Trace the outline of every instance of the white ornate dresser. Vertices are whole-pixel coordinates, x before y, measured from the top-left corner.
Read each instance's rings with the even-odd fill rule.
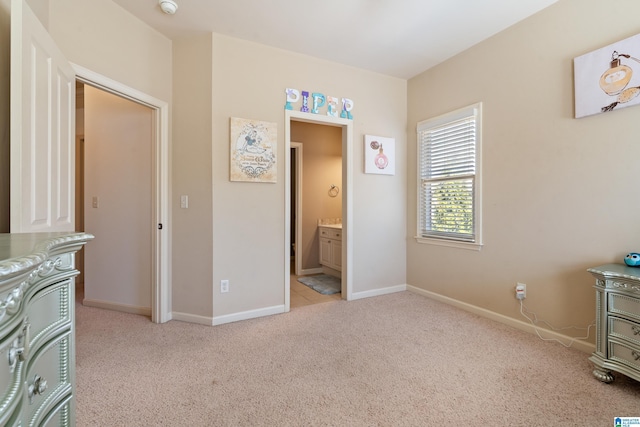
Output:
[[[75,368],[74,279],[78,272],[75,268],[74,255],[88,241],[93,239],[93,235],[82,233],[27,233],[23,234],[0,234],[0,426],[67,426],[75,424]]]
[[[589,359],[595,366],[593,373],[595,377],[604,382],[610,382],[614,380],[613,371],[621,373],[636,380],[640,380],[640,268],[631,267],[621,264],[607,264],[587,270],[596,278],[596,346],[595,351]]]

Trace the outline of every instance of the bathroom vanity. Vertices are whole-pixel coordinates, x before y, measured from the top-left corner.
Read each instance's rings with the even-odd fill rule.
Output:
[[[342,224],[318,224],[319,240],[319,260],[321,265],[330,269],[340,272],[342,268]],[[326,273],[331,273],[330,271]]]

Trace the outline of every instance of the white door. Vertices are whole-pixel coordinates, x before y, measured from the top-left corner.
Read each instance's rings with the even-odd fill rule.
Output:
[[[65,231],[74,231],[75,157],[75,72],[33,12],[23,0],[11,0],[11,139],[10,232]]]

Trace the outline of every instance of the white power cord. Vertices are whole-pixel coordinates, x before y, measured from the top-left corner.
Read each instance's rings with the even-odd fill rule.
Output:
[[[555,327],[543,320],[539,320],[536,314],[526,309],[523,303],[522,298],[520,301],[520,311],[521,315],[527,319],[532,325],[536,333],[541,340],[546,341],[554,341],[559,343],[568,348],[577,340],[585,340],[589,338],[591,329],[595,324],[595,319],[587,328],[573,326],[569,326],[558,328]],[[588,331],[585,337],[575,337],[567,344],[555,338],[544,338],[540,333],[539,328],[537,325],[538,323],[542,323],[547,325],[551,330],[555,331],[559,331],[569,329],[584,330]],[[533,319],[525,314],[525,311],[533,315]]]

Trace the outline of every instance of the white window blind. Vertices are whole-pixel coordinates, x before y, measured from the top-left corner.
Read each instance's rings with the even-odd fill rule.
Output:
[[[478,202],[477,180],[478,164],[478,152],[479,106],[473,106],[433,119],[418,123],[419,177],[419,237],[445,239],[474,243],[478,243]]]

